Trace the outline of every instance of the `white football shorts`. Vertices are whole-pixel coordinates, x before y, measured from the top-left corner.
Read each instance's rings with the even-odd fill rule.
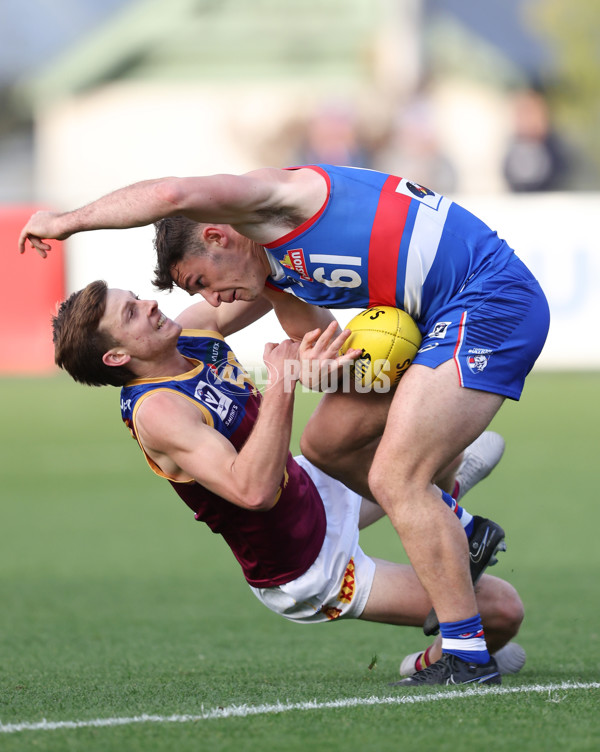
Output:
[[[363,552],[358,543],[359,537],[358,523],[361,497],[318,469],[302,456],[297,456],[296,460],[311,477],[323,500],[327,523],[325,539],[317,559],[305,573],[296,579],[283,585],[269,588],[250,587],[259,600],[271,610],[290,620],[301,623],[319,623],[345,618],[358,618],[364,610],[371,588],[375,571],[375,562]]]

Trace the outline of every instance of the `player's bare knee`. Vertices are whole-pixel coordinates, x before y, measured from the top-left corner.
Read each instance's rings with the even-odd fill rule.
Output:
[[[391,465],[386,461],[379,460],[376,455],[368,474],[368,484],[373,496],[386,511],[392,507],[399,512],[406,501],[416,497],[414,479],[402,472],[401,465],[399,461]]]
[[[308,425],[300,439],[300,452],[313,464],[326,472],[331,468],[336,466],[339,460],[340,453],[336,444],[331,441],[327,441],[325,437],[310,429]]]
[[[505,611],[505,616],[507,627],[511,632],[513,637],[517,634],[524,619],[524,609],[523,604],[516,590],[511,586],[509,586],[510,596],[506,598],[504,605]]]
[[[389,493],[387,486],[388,486],[388,481],[385,472],[385,468],[381,466],[382,464],[376,456],[372,464],[368,474],[368,484],[373,496],[381,506],[385,508]]]
[[[524,609],[523,604],[519,595],[515,588],[508,582],[502,581],[501,593],[498,594],[494,604],[498,623],[509,640],[515,637],[519,630],[524,618]]]

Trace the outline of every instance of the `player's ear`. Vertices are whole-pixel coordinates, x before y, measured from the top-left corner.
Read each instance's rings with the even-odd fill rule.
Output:
[[[222,227],[218,225],[205,225],[202,229],[202,238],[207,246],[214,245],[221,246],[225,246],[228,241],[227,235]]]
[[[113,367],[124,366],[131,360],[131,356],[123,350],[118,348],[113,348],[105,353],[102,358],[105,365]]]

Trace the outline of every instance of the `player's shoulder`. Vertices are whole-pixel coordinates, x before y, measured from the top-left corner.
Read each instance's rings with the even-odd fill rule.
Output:
[[[165,426],[176,422],[175,418],[197,412],[193,401],[183,393],[167,386],[162,386],[147,392],[139,402],[137,408],[137,421],[143,420],[145,424],[151,425],[159,431]]]
[[[147,393],[137,406],[135,421],[137,431],[141,438],[153,445],[160,443],[190,424],[206,423],[204,416],[192,399],[182,393],[167,387],[155,389]]]
[[[182,328],[182,330],[199,330],[216,332],[219,337],[218,318],[215,308],[209,305],[206,301],[203,300],[193,304],[179,313],[175,320]]]
[[[313,165],[300,165],[281,168],[271,167],[265,167],[253,170],[247,173],[243,176],[249,180],[269,184],[274,187],[279,186],[321,186],[323,179],[322,170]]]

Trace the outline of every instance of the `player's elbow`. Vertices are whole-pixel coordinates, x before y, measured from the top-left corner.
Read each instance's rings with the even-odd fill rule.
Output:
[[[275,505],[276,501],[275,494],[269,492],[259,493],[249,494],[245,494],[244,499],[244,506],[253,511],[261,512],[268,511]]]
[[[261,512],[269,511],[276,504],[281,493],[280,486],[268,481],[266,478],[264,482],[257,482],[255,478],[253,483],[246,484],[243,494],[244,504],[248,509]]]
[[[186,201],[187,195],[181,178],[173,177],[167,177],[156,182],[154,186],[155,198],[165,207],[164,216],[180,213],[186,208]]]

